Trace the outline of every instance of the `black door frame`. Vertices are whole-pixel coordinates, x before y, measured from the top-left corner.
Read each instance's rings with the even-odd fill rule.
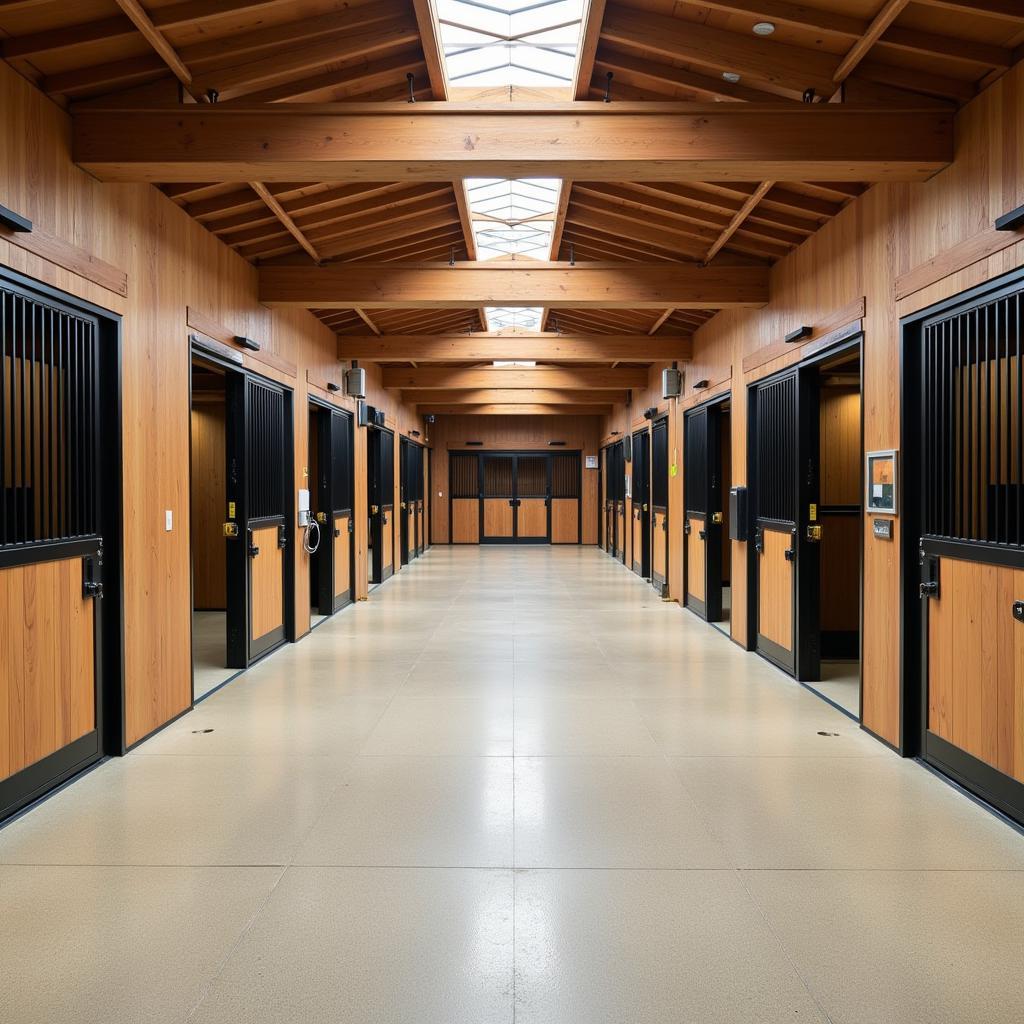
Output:
[[[319,614],[329,616],[353,603],[355,591],[354,509],[355,480],[354,457],[355,422],[351,411],[339,407],[317,396],[308,394],[309,405],[317,410],[316,429],[317,460],[319,479],[315,482],[318,493],[318,521],[321,532],[320,546],[311,560],[316,559],[318,591],[317,595]],[[344,417],[348,422],[348,448],[347,452],[349,508],[334,508],[332,497],[334,488],[333,465],[329,468],[333,445],[334,416]],[[349,552],[349,584],[347,596],[339,600],[335,592],[334,541],[338,535],[337,518],[346,512],[348,516]]]
[[[923,539],[923,519],[920,500],[908,500],[910,494],[924,495],[923,434],[924,413],[923,392],[926,385],[922,369],[921,348],[925,321],[960,308],[999,298],[1001,293],[1019,291],[1024,280],[1024,268],[1019,268],[900,319],[900,455],[906,483],[898,489],[898,519],[901,523],[900,592],[900,693],[897,753],[918,758],[1019,825],[1024,825],[1024,785],[928,730],[928,600],[921,584],[932,582],[933,558],[956,557],[1024,569],[1024,548],[990,545],[979,560],[979,543]],[[917,467],[917,478],[912,477],[912,467]],[[888,746],[893,745],[872,733]]]
[[[636,550],[632,551],[632,570],[646,580],[651,576],[651,516],[650,495],[651,477],[650,454],[651,437],[649,428],[645,426],[632,434],[632,503],[633,519],[641,522],[640,558],[638,562]],[[637,466],[643,466],[643,471],[639,476],[643,479],[638,509]]]
[[[122,362],[123,336],[121,316],[0,265],[0,284],[31,301],[64,309],[72,315],[95,320],[97,362],[93,381],[98,432],[97,468],[101,477],[95,492],[100,499],[97,523],[101,532],[97,539],[38,543],[30,549],[13,547],[0,549],[0,568],[81,556],[86,573],[92,572],[92,581],[102,584],[102,592],[94,596],[94,730],[0,782],[0,823],[8,820],[107,757],[123,755],[127,750],[124,679],[123,494],[122,421]]]
[[[394,462],[394,432],[387,427],[370,424],[367,428],[367,461],[368,481],[367,485],[369,530],[372,548],[370,563],[372,574],[370,585],[378,585],[393,575],[396,570],[394,563],[394,543],[392,542],[392,565],[385,576],[383,569],[383,528],[386,516],[391,513],[392,541],[394,540],[394,476],[396,469]],[[384,488],[384,454],[388,443],[391,447],[391,488]],[[384,501],[384,496],[390,500]]]
[[[669,440],[669,415],[667,411],[652,418],[651,429],[651,505],[652,519],[651,542],[651,584],[662,597],[668,596],[670,570],[671,502]],[[654,572],[653,549],[658,540],[653,527],[653,516],[658,510],[664,514],[665,574],[664,579],[659,579]],[[655,498],[655,484],[656,440],[659,435],[664,436],[664,471],[661,475],[664,487],[665,501],[664,505],[657,504]]]

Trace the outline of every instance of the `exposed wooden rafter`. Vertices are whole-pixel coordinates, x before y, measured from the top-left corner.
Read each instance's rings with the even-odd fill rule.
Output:
[[[774,181],[766,181],[761,183],[737,211],[707,252],[705,259],[709,263],[733,237],[764,197],[774,185]]]
[[[833,81],[836,86],[840,85],[857,67],[864,60],[868,53],[908,4],[909,0],[886,0],[879,12],[871,22],[866,31],[850,49],[833,73]]]
[[[473,389],[482,388],[521,389],[622,390],[646,386],[648,370],[644,367],[632,368],[623,367],[613,370],[601,367],[553,368],[546,367],[526,368],[497,367],[469,368],[426,366],[413,369],[386,367],[383,371],[383,386],[388,389]]]
[[[183,86],[191,91],[193,77],[191,72],[151,19],[149,15],[137,0],[115,0],[117,5],[156,52]]]

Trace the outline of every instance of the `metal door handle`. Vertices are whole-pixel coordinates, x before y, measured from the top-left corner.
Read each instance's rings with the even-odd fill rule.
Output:
[[[688,519],[684,525],[684,534],[687,536],[691,535],[692,529],[691,525]]]
[[[698,530],[698,535],[700,540],[706,540],[706,530]]]
[[[937,581],[926,581],[919,584],[919,594],[921,598],[937,598],[939,593],[939,585]]]
[[[787,561],[794,562],[796,559],[796,551],[791,548],[784,551],[784,556]]]
[[[103,583],[90,580],[83,583],[83,595],[87,597],[95,599],[102,598],[104,594]]]
[[[1013,618],[1020,622],[1024,622],[1024,601],[1015,601],[1012,607]]]
[[[339,529],[335,528],[333,534],[335,538],[337,538],[341,535],[341,531]]]
[[[250,557],[254,558],[258,556],[260,551],[259,547],[250,543],[248,551]]]
[[[715,524],[721,524],[723,521],[723,512],[714,512],[711,517],[711,522]]]

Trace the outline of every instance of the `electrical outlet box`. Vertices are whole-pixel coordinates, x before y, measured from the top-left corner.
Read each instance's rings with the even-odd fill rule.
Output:
[[[165,510],[165,532],[171,532],[173,528],[173,515],[172,510]]]
[[[309,525],[311,520],[310,509],[310,491],[307,489],[299,489],[298,494],[298,526],[305,527]]]

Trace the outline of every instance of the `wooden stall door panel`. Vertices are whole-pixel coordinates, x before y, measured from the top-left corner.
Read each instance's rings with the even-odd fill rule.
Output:
[[[349,531],[350,515],[335,517],[335,529],[340,532],[334,539],[334,591],[335,597],[343,597],[351,590],[351,535]]]
[[[484,503],[484,536],[490,538],[513,538],[513,509],[507,498],[485,498]]]
[[[632,562],[634,570],[638,572],[642,571],[643,525],[643,519],[634,516],[632,527]]]
[[[687,591],[692,597],[701,602],[706,601],[706,542],[700,536],[700,532],[705,529],[705,518],[689,515],[691,531],[686,537],[687,553]]]
[[[665,524],[666,513],[655,512],[652,521],[652,571],[661,579],[666,578],[667,564],[667,554]]]
[[[823,515],[820,520],[822,527],[822,538],[820,544],[820,624],[822,632],[853,633],[859,631],[860,609],[860,552],[861,518],[856,515]]]
[[[394,560],[394,521],[393,512],[389,511],[382,514],[386,517],[386,522],[383,522],[381,531],[382,543],[382,567],[385,572],[393,568]]]
[[[1012,618],[1013,601],[1024,600],[1024,570],[943,558],[940,564],[940,597],[928,603],[928,729],[961,749],[1019,781],[1024,782],[1024,625]]]
[[[551,525],[551,540],[553,544],[577,544],[579,539],[579,502],[575,499],[562,499],[554,498],[552,502]]]
[[[617,545],[615,553],[618,556],[623,556],[625,549],[625,515],[623,507],[619,506],[616,510],[616,539]]]
[[[226,557],[223,524],[227,517],[226,452],[226,421],[225,402],[205,402],[195,404],[191,413],[192,462],[191,467],[191,532],[193,579],[193,602],[196,609],[223,610],[227,604]]]
[[[793,594],[794,580],[793,563],[786,559],[785,553],[790,547],[791,538],[789,532],[765,529],[763,533],[764,551],[759,557],[758,630],[760,635],[787,651],[793,651]]]
[[[547,506],[544,498],[522,498],[518,510],[517,537],[527,539],[546,538],[548,533],[547,524]]]
[[[452,500],[452,544],[477,544],[479,540],[479,498],[458,498]]]
[[[255,641],[282,627],[284,618],[283,601],[283,550],[278,544],[279,530],[277,524],[253,529],[253,545],[259,549],[259,553],[251,559],[251,639]]]
[[[0,778],[6,778],[52,754],[95,729],[95,644],[93,600],[82,597],[82,560],[78,558],[39,563],[0,570],[0,599],[8,611],[0,622]]]

